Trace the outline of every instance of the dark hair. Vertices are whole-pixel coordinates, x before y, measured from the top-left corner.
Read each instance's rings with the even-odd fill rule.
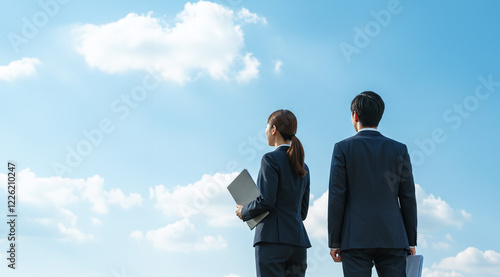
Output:
[[[372,91],[364,91],[358,95],[354,98],[351,104],[351,113],[357,112],[358,117],[360,122],[363,127],[377,127],[382,117],[385,107],[385,105],[381,97],[376,93]]]
[[[301,177],[305,176],[307,172],[304,167],[304,158],[305,156],[303,147],[299,139],[295,136],[297,129],[297,120],[294,114],[288,110],[283,109],[273,112],[269,117],[267,123],[273,126],[274,124],[281,135],[285,140],[291,140],[291,145],[287,152],[288,159],[292,168],[293,172],[297,175]]]

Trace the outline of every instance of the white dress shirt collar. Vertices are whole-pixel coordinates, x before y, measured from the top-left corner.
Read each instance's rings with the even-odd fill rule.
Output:
[[[377,129],[373,128],[364,128],[360,130],[357,132],[366,131],[379,131]]]
[[[290,144],[282,144],[278,146],[274,149],[277,150],[279,147],[286,146],[290,147]]]

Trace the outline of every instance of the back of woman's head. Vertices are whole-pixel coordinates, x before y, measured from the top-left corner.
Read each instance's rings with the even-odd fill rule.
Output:
[[[304,156],[305,156],[303,147],[299,139],[295,135],[297,131],[297,120],[294,114],[288,110],[282,109],[274,112],[269,116],[267,124],[268,122],[271,126],[275,125],[278,131],[285,140],[291,140],[291,145],[287,152],[288,158],[293,171],[297,176],[304,177],[307,172],[304,167]]]

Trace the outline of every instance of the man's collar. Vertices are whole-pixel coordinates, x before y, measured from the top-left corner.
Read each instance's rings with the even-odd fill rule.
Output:
[[[379,131],[375,128],[371,128],[367,127],[368,128],[364,128],[358,131],[358,132],[365,131]]]
[[[383,135],[376,129],[372,128],[364,128],[360,130],[356,133],[356,135],[363,136],[379,136]]]

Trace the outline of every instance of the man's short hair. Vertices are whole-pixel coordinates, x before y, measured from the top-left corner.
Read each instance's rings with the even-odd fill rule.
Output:
[[[354,98],[351,104],[351,113],[357,112],[358,117],[360,122],[363,127],[377,127],[382,117],[385,107],[385,105],[381,97],[376,93],[372,91],[364,91],[358,95]]]

